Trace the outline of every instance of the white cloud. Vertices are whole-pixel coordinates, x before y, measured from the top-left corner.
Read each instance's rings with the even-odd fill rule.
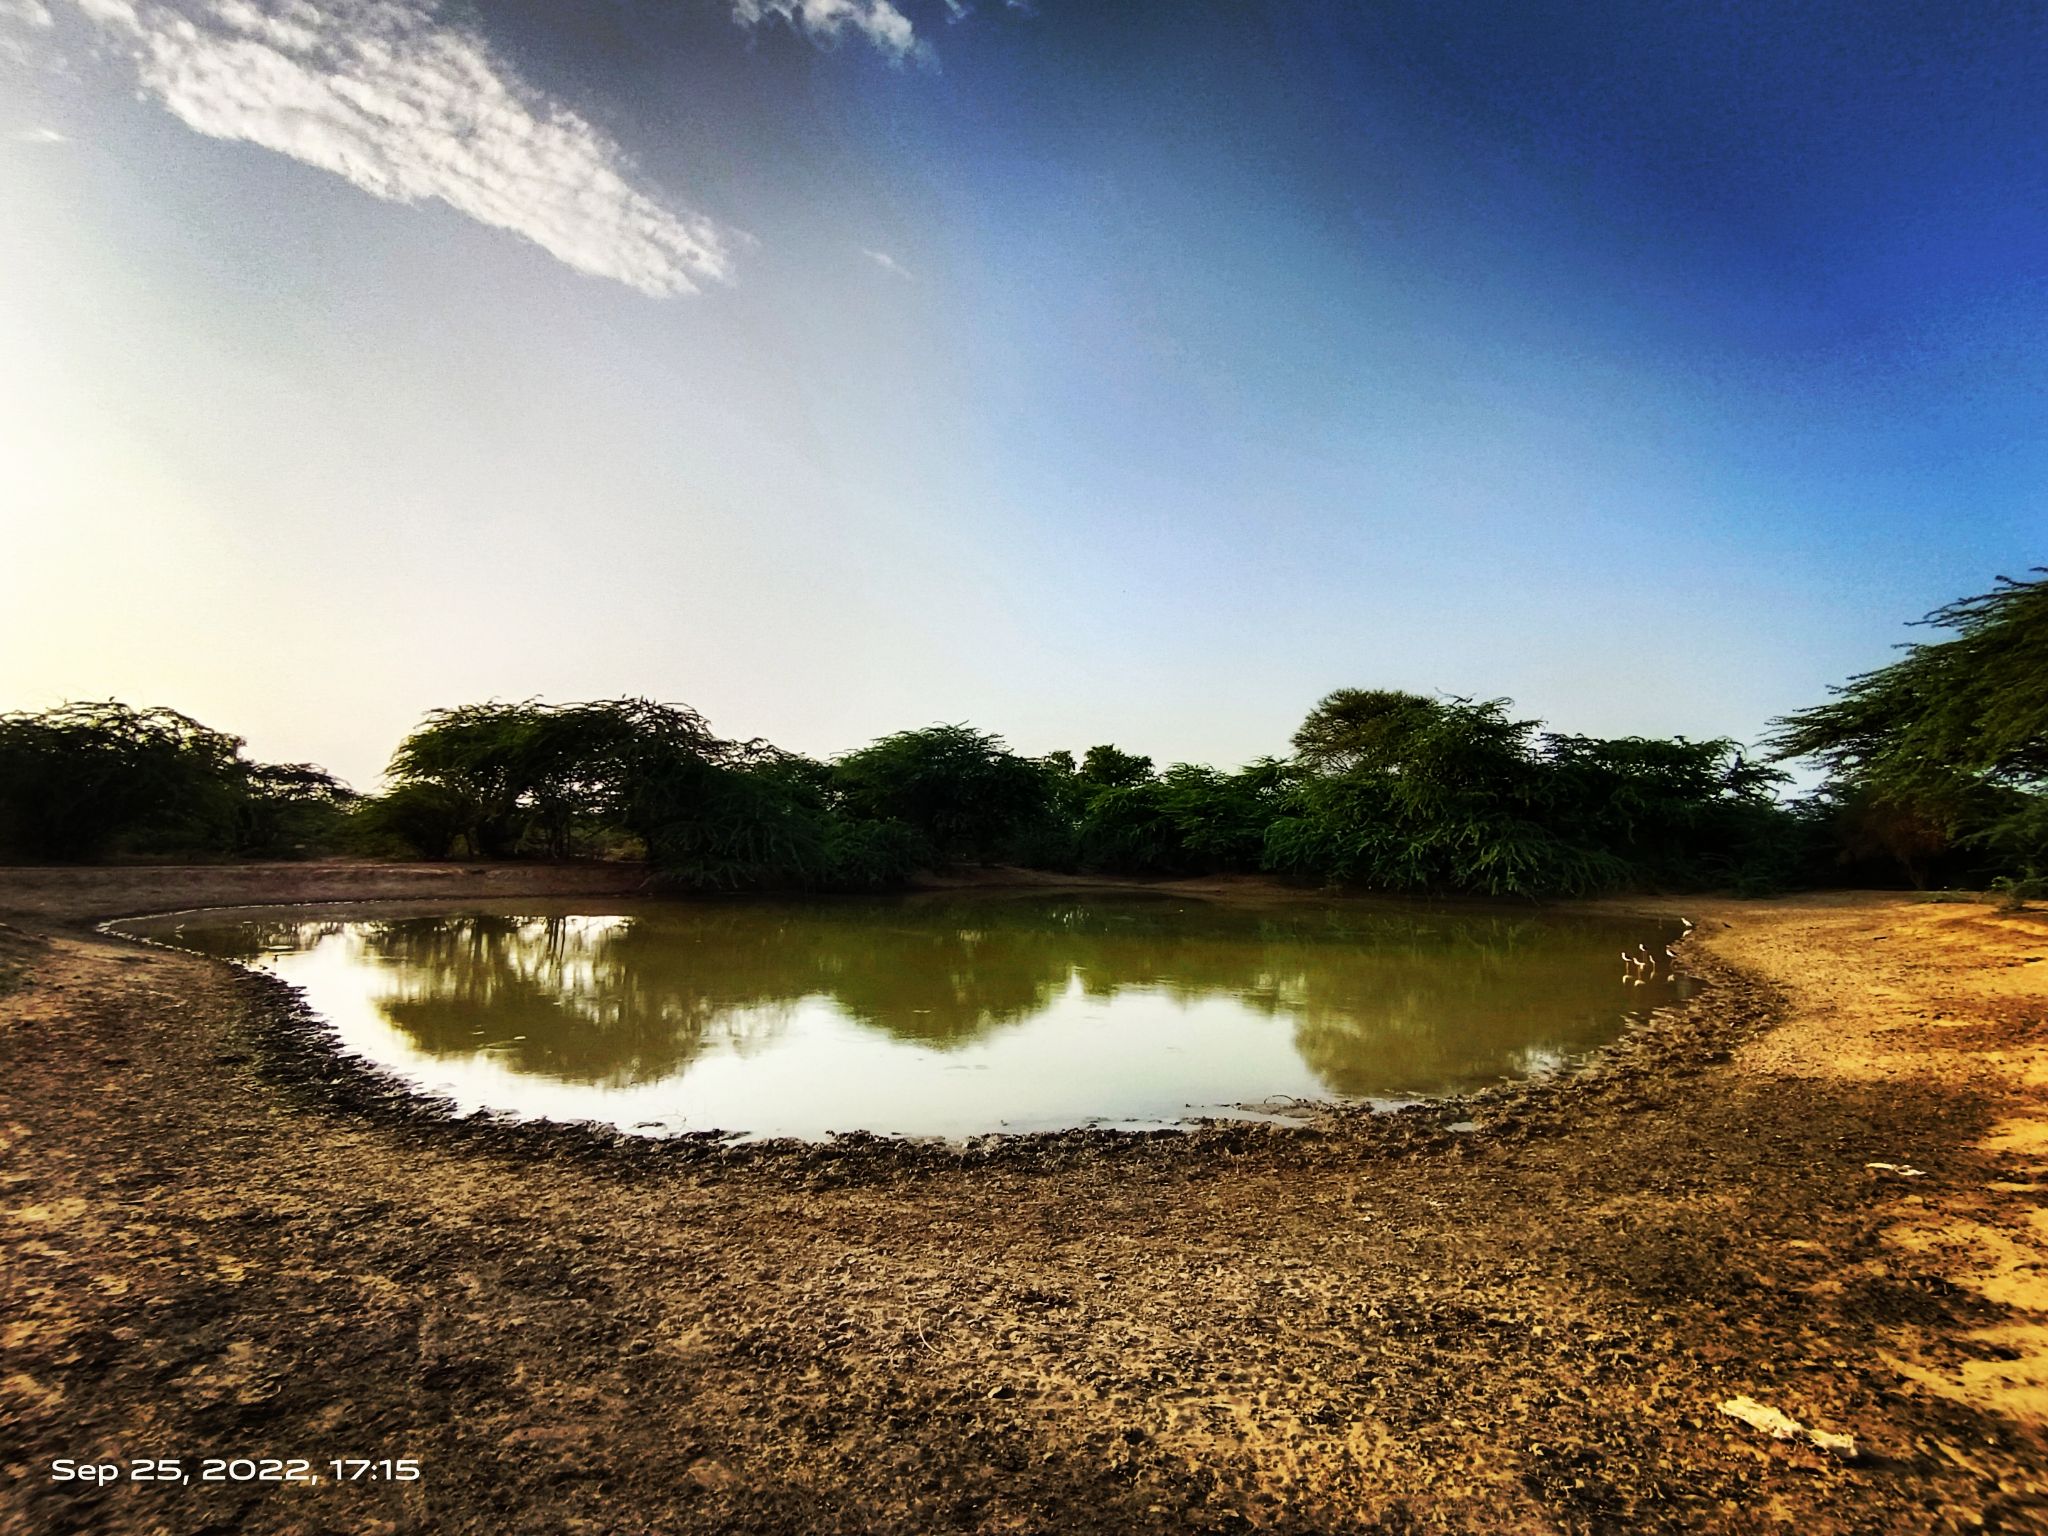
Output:
[[[863,248],[861,253],[884,271],[894,276],[908,280],[913,278],[913,274],[892,256],[888,253],[879,250]]]
[[[76,0],[76,7],[133,58],[142,89],[193,129],[213,137],[250,142],[339,175],[380,198],[410,204],[435,199],[484,224],[522,235],[574,269],[659,295],[694,291],[700,281],[729,278],[732,246],[743,238],[700,215],[668,208],[633,183],[626,158],[607,134],[522,81],[475,30],[441,18],[427,0]]]
[[[61,61],[51,56],[48,50],[49,37],[54,32],[55,22],[53,14],[41,0],[0,0],[0,60],[23,68],[51,70],[61,67]]]
[[[948,12],[949,21],[957,22],[965,19],[973,14],[974,7],[969,0],[942,0]],[[1035,16],[1035,8],[1031,0],[1005,0],[1006,8]]]
[[[7,135],[11,142],[33,145],[51,145],[69,142],[67,136],[56,130],[46,127],[36,127],[17,130]]]
[[[895,59],[922,55],[923,49],[908,18],[889,0],[734,0],[733,18],[744,26],[752,27],[771,17],[783,20],[818,42],[835,42],[848,32],[858,34]]]

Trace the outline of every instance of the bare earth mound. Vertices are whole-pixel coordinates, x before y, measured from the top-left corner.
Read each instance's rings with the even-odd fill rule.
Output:
[[[62,927],[86,915],[215,901],[424,894],[417,871],[334,877],[306,868],[159,878],[0,872],[0,1073],[0,1467],[0,1533],[210,1532],[1663,1531],[1899,1532],[2048,1529],[2048,920],[1883,896],[1689,905],[1707,998],[1640,1033],[1581,1076],[1395,1116],[1340,1115],[1314,1131],[1228,1126],[1181,1138],[1078,1134],[954,1148],[733,1149],[433,1121],[308,1045],[279,990],[214,964]],[[52,1461],[206,1457],[418,1459],[420,1482],[86,1484],[53,1480]],[[1722,1412],[1738,1397],[1855,1444],[1851,1455]],[[516,893],[518,871],[472,871],[453,896]]]

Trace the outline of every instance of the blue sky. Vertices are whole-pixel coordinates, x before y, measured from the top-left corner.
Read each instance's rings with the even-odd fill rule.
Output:
[[[901,726],[969,719],[1032,751],[1110,740],[1161,758],[1235,762],[1277,750],[1316,696],[1345,684],[1507,697],[1561,729],[1750,737],[1913,634],[1905,620],[2043,559],[2048,458],[2048,19],[2023,6],[918,3],[914,0],[575,0],[438,7],[407,0],[0,0],[0,494],[13,558],[0,571],[0,707],[109,696],[169,704],[365,783],[425,708],[486,697],[650,695],[695,703],[723,730],[829,754]]]

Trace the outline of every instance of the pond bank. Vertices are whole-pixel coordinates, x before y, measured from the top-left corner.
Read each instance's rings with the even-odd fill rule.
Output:
[[[240,1531],[1661,1530],[2026,1528],[2041,1518],[2048,1417],[2040,1180],[2048,1171],[2047,921],[1879,895],[1687,905],[1714,989],[1576,1077],[1394,1117],[1339,1116],[1313,1134],[1244,1125],[1152,1139],[1080,1134],[951,1147],[734,1148],[434,1122],[307,1049],[270,988],[207,962],[57,926],[140,906],[428,894],[402,866],[328,887],[305,865],[205,874],[162,902],[0,877],[6,964],[23,977],[0,1001],[0,1167],[5,1180],[0,1532]],[[52,1458],[417,1457],[421,1483],[299,1487],[52,1484]],[[1741,1395],[1858,1442],[1856,1460],[1767,1436],[1716,1409]],[[517,884],[534,871],[472,868],[473,895],[619,893]]]

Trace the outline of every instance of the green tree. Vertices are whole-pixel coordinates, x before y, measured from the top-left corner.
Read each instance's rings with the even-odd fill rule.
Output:
[[[1177,763],[1158,776],[1149,774],[1097,792],[1087,804],[1079,823],[1080,860],[1089,868],[1121,873],[1165,875],[1255,871],[1260,866],[1266,830],[1281,804],[1281,792],[1291,776],[1287,766],[1267,758],[1235,774],[1199,765]]]
[[[660,828],[677,816],[690,814],[696,801],[709,794],[717,770],[775,751],[758,742],[734,743],[717,738],[701,714],[686,705],[630,697],[561,706],[550,712],[536,737],[532,757],[533,796],[547,851],[558,858],[570,851],[568,838],[579,821],[621,827],[649,845]]]
[[[1265,867],[1284,874],[1386,890],[1514,896],[1577,895],[1626,885],[1770,887],[1795,875],[1808,837],[1803,824],[1775,802],[1781,772],[1749,761],[1734,742],[1542,735],[1536,721],[1512,719],[1507,700],[1433,699],[1401,692],[1346,689],[1322,699],[1294,737],[1299,773],[1265,835]]]
[[[240,793],[235,797],[234,852],[259,857],[292,857],[325,850],[342,840],[349,815],[360,796],[320,767],[306,763],[275,764],[239,763]]]
[[[501,857],[524,851],[562,858],[595,837],[615,833],[637,839],[663,882],[697,889],[862,889],[902,882],[917,862],[915,836],[886,817],[848,815],[841,806],[835,769],[760,741],[724,741],[690,707],[635,697],[558,705],[488,703],[434,711],[402,744],[392,763],[393,790],[366,808],[361,822],[371,835],[396,835],[427,856],[444,856],[460,841],[476,856]]]
[[[1915,882],[1926,879],[1944,854],[1957,850],[1989,860],[1990,872],[2038,878],[2048,871],[2048,697],[2048,568],[2037,568],[2025,581],[2001,577],[1992,590],[1940,607],[1918,622],[1950,633],[1947,639],[1907,645],[1899,661],[1849,679],[1828,702],[1778,719],[1769,740],[1777,758],[1813,762],[1824,769],[1847,836],[1885,843]]]
[[[1298,764],[1308,772],[1326,775],[1395,768],[1415,755],[1419,738],[1442,724],[1452,706],[1423,696],[1396,690],[1338,689],[1320,699],[1292,738]]]
[[[473,857],[500,858],[514,852],[533,808],[533,748],[544,710],[536,703],[508,704],[494,702],[431,710],[423,723],[399,744],[387,773],[398,787],[431,786],[456,807],[462,835]]]
[[[1467,893],[1500,896],[1578,894],[1622,882],[1625,869],[1611,855],[1558,836],[1544,816],[1545,765],[1535,743],[1536,722],[1510,719],[1505,700],[1434,699],[1392,691],[1339,690],[1320,702],[1294,737],[1302,775],[1284,811],[1267,829],[1266,867],[1288,875],[1394,891]]]
[[[219,843],[232,820],[239,740],[166,708],[138,709],[110,701],[69,703],[39,713],[21,712],[0,717],[0,838],[16,854],[60,861],[93,859],[112,851],[117,843],[145,834],[172,835],[193,843]]]
[[[919,838],[930,859],[942,862],[989,862],[1014,857],[1021,846],[1042,835],[1056,813],[1053,776],[1045,764],[1012,754],[1001,737],[957,723],[897,733],[838,759],[833,766],[833,790],[842,809],[856,820],[899,822]]]
[[[1150,757],[1126,753],[1111,744],[1099,744],[1088,749],[1077,771],[1078,777],[1088,785],[1104,788],[1123,788],[1143,783],[1153,777],[1153,763]]]
[[[377,855],[406,854],[437,861],[452,856],[469,822],[469,807],[461,797],[439,785],[426,782],[400,783],[381,794],[362,798],[349,818],[349,840],[357,852]]]
[[[1558,836],[1582,846],[1601,850],[1628,865],[1632,883],[1660,886],[1728,885],[1745,892],[1776,888],[1796,879],[1807,858],[1807,837],[1801,825],[1777,802],[1776,791],[1788,775],[1749,758],[1738,744],[1727,739],[1600,738],[1555,734],[1543,737],[1540,756],[1546,771],[1540,793],[1540,817]]]
[[[49,710],[0,715],[0,848],[15,856],[63,861],[87,860],[125,852],[279,855],[313,851],[338,833],[351,793],[332,776],[309,764],[263,764],[243,757],[241,740],[172,710],[103,702],[71,702]]]
[[[628,698],[560,705],[494,702],[433,710],[398,747],[388,772],[396,788],[417,792],[396,813],[398,820],[428,832],[451,810],[471,855],[499,859],[530,849],[557,858],[570,854],[578,828],[607,823],[624,827],[646,840],[710,792],[711,773],[741,750],[715,737],[700,715],[686,706]]]

